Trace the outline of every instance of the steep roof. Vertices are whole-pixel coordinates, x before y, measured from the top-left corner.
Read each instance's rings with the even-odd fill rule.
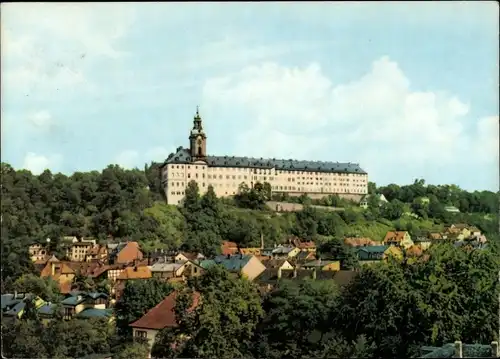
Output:
[[[136,321],[129,325],[132,327],[139,328],[160,330],[169,327],[173,327],[177,326],[177,322],[175,312],[175,308],[178,292],[174,291],[163,300],[150,310],[146,314]],[[198,306],[200,299],[200,293],[194,291],[193,296],[193,303],[190,309],[191,311]]]
[[[176,271],[184,265],[186,263],[156,263],[151,266],[151,272],[172,272]]]
[[[147,279],[152,277],[151,269],[147,266],[133,266],[131,267],[126,267],[120,274],[120,275],[116,278],[120,280],[137,279]]]
[[[368,245],[376,245],[376,242],[369,238],[365,237],[348,237],[344,239],[344,244],[355,247],[359,246]]]
[[[77,317],[86,318],[105,317],[109,317],[113,315],[113,311],[110,309],[86,308],[79,313],[78,312]]]
[[[302,265],[302,266],[306,268],[323,267],[330,264],[340,262],[338,261],[332,261],[328,260],[328,261],[319,259],[321,260],[314,260],[306,263]]]
[[[360,247],[358,250],[358,252],[375,253],[382,253],[386,251],[390,246],[386,245],[380,245],[376,246],[370,246]]]
[[[223,265],[228,271],[238,271],[245,267],[252,257],[251,255],[247,255],[235,254],[237,255],[225,256],[221,255],[214,258],[215,263]]]
[[[273,168],[277,170],[294,171],[325,172],[350,173],[367,174],[364,170],[360,168],[359,164],[351,163],[327,162],[286,159],[270,159],[246,157],[228,156],[207,156],[206,162],[209,167],[229,167],[236,168],[240,167],[262,169],[269,169]],[[183,148],[182,146],[177,148],[176,152],[169,155],[163,165],[172,163],[179,164],[191,164],[192,160],[189,149]]]
[[[409,233],[406,231],[388,231],[384,239],[384,243],[386,241],[395,241],[399,242],[403,240],[406,233]]]
[[[285,259],[268,259],[270,260],[265,260],[261,262],[267,267],[265,268],[278,268],[282,266],[287,262],[290,263]]]

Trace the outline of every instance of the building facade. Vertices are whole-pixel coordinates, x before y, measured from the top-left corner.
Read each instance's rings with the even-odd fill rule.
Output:
[[[239,186],[244,183],[251,189],[256,183],[268,182],[271,186],[273,193],[286,193],[292,196],[298,196],[304,193],[314,198],[319,198],[333,194],[358,199],[368,193],[368,174],[355,163],[323,162],[256,158],[229,156],[208,156],[206,151],[207,147],[207,137],[204,131],[201,118],[197,109],[189,137],[190,143],[190,148],[178,147],[175,153],[171,153],[161,167],[162,182],[168,204],[180,204],[184,196],[186,187],[190,181],[195,180],[198,184],[201,194],[205,193],[211,184],[218,197],[231,196],[237,194]]]

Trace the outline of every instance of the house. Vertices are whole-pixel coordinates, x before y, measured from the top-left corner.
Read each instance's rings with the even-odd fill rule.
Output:
[[[51,277],[55,281],[59,283],[61,293],[68,293],[71,288],[71,284],[75,276],[74,270],[65,263],[60,261],[53,255],[47,262],[45,266],[42,270],[40,276],[43,278]]]
[[[453,343],[449,343],[439,347],[425,346],[421,348],[421,354],[420,358],[500,358],[500,353],[498,343],[497,341],[493,341],[490,345],[476,344],[464,344],[460,341],[456,341]]]
[[[108,244],[108,260],[110,264],[129,264],[134,262],[138,260],[143,260],[143,254],[141,251],[138,243],[133,241],[129,241],[131,242],[118,243],[116,247],[112,248],[110,252]]]
[[[2,316],[15,319],[19,319],[23,316],[24,310],[28,300],[32,300],[36,309],[38,310],[39,308],[45,304],[45,301],[39,297],[31,294],[26,294],[22,300],[18,302],[9,309],[4,312]]]
[[[291,260],[295,262],[296,263],[303,263],[307,261],[316,259],[316,253],[314,252],[305,251],[301,251],[294,257]]]
[[[278,246],[272,250],[271,256],[274,258],[292,258],[296,256],[296,255],[302,251],[298,248],[290,245],[280,245]]]
[[[43,245],[39,243],[36,243],[29,246],[29,253],[30,257],[33,262],[40,261],[46,259],[46,258],[48,254],[48,247],[47,245]]]
[[[254,247],[250,247],[248,248],[241,248],[239,249],[239,253],[245,255],[251,255],[260,256],[261,254],[262,249],[260,248]]]
[[[481,232],[477,227],[471,226],[473,227],[469,227],[468,229],[470,233],[470,236],[477,237],[481,236]]]
[[[454,238],[458,240],[463,240],[473,235],[479,236],[482,233],[475,227],[470,227],[466,224],[461,223],[459,224],[453,224],[445,229],[445,233],[448,234],[449,237]]]
[[[414,244],[419,247],[423,250],[427,250],[430,246],[432,244],[432,240],[427,237],[429,236],[416,236],[418,237],[414,238]],[[412,248],[411,246],[410,248]]]
[[[360,207],[366,209],[368,208],[369,202],[370,197],[372,196],[371,194],[366,194],[361,200],[359,204]],[[378,197],[379,201],[379,206],[381,206],[385,203],[389,203],[383,194],[374,194],[372,195],[374,196]]]
[[[27,294],[25,293],[19,293],[15,292],[14,294],[9,294],[9,293],[1,295],[1,309],[2,313],[11,309],[17,304],[23,301],[25,298]]]
[[[206,258],[204,255],[200,253],[179,252],[178,254],[174,256],[174,262],[179,263],[190,261],[202,260]]]
[[[401,250],[397,246],[381,245],[376,246],[371,246],[359,247],[357,253],[360,264],[369,264],[379,262],[386,259],[390,256],[397,258],[401,258],[402,254]]]
[[[86,256],[90,249],[91,250],[95,245],[96,247],[96,240],[92,239],[83,239],[71,244],[69,256],[70,261],[78,262],[82,261],[86,261]]]
[[[418,257],[422,255],[423,254],[423,250],[420,246],[416,245],[413,245],[406,250],[406,255],[410,257]]]
[[[97,244],[90,248],[86,254],[85,259],[86,262],[97,261],[106,261],[108,256],[107,246]]]
[[[239,273],[251,281],[264,271],[266,267],[258,260],[256,256],[236,254],[237,255],[229,255],[225,256],[221,255],[215,257],[213,261],[203,261],[199,263],[203,268],[207,268],[207,266],[216,265],[220,265],[224,266],[227,270],[234,273]]]
[[[289,241],[289,242],[301,251],[312,252],[316,252],[316,245],[314,241],[303,241],[299,238],[295,237],[292,237]]]
[[[108,305],[108,295],[104,293],[93,292],[91,293],[87,293],[76,291],[70,293],[61,303],[63,310],[63,318],[67,320],[71,319],[79,314],[83,311],[88,309],[101,310],[105,310]],[[103,316],[107,316],[107,312],[102,312]]]
[[[133,330],[133,338],[142,338],[147,339],[150,349],[151,350],[154,344],[156,336],[162,329],[177,327],[178,324],[175,311],[176,301],[178,295],[178,291],[174,291],[163,300],[150,310],[146,314],[136,321],[130,324]],[[192,304],[189,310],[195,309],[200,303],[200,295],[198,292],[194,292],[192,298]]]
[[[167,281],[178,279],[183,280],[186,278],[193,277],[201,275],[205,271],[202,267],[195,263],[191,261],[185,261],[181,263],[155,263],[151,268],[152,277],[160,279]]]
[[[388,231],[382,243],[382,244],[387,245],[391,245],[398,246],[404,248],[408,248],[414,244],[409,233],[406,231]]]
[[[112,265],[104,264],[93,268],[87,274],[96,281],[100,281],[106,279],[110,280],[111,282],[115,282],[121,273],[127,266],[123,264],[114,264]]]
[[[261,262],[263,263],[267,270],[268,269],[277,269],[288,270],[292,270],[295,268],[294,267],[288,260],[284,259],[268,259],[264,261]]]
[[[441,241],[444,239],[446,239],[444,235],[443,237],[443,234],[436,232],[429,232],[427,237],[430,239],[432,243],[436,242]]]
[[[127,281],[133,280],[137,280],[146,279],[152,278],[152,274],[149,266],[143,265],[135,265],[126,267],[122,270],[117,278],[112,292],[115,294],[116,300],[118,300],[122,292],[125,287]]]
[[[234,242],[227,241],[223,241],[221,247],[221,254],[224,255],[233,255],[238,253],[238,245]]]
[[[371,238],[363,237],[348,237],[344,239],[344,244],[345,244],[352,247],[369,246],[377,245],[377,242],[373,241]]]
[[[301,266],[305,269],[311,269],[315,268],[319,271],[339,271],[340,269],[340,261],[328,261],[319,259],[317,260],[311,261],[304,264]]]
[[[57,304],[49,302],[47,302],[39,308],[37,312],[39,317],[43,324],[48,324],[54,317],[58,308]]]

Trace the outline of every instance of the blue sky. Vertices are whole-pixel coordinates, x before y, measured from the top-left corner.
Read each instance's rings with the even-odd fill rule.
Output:
[[[497,2],[357,3],[312,2],[281,3],[172,3],[2,4],[2,161],[39,173],[45,168],[66,173],[104,168],[110,163],[142,168],[146,162],[161,161],[180,145],[186,146],[195,108],[199,105],[208,138],[207,147],[209,154],[356,162],[369,173],[369,179],[381,185],[390,183],[407,184],[420,177],[433,184],[455,183],[466,189],[498,190],[499,180],[498,7]]]

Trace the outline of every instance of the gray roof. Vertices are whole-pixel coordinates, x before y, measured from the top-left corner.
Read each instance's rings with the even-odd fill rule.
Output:
[[[156,263],[151,266],[151,271],[154,272],[172,272],[176,271],[186,263],[184,262],[182,263]]]
[[[262,169],[269,169],[274,168],[278,170],[300,171],[323,172],[331,172],[350,173],[367,174],[364,170],[360,168],[359,164],[351,163],[328,162],[312,161],[305,161],[289,159],[270,159],[246,157],[226,156],[207,156],[206,160],[208,167],[240,167]],[[166,160],[163,165],[168,164],[192,164],[190,150],[182,147],[178,147],[175,153],[171,153]]]
[[[272,254],[287,254],[291,252],[291,251],[296,248],[292,246],[284,246],[280,245],[272,250]]]

